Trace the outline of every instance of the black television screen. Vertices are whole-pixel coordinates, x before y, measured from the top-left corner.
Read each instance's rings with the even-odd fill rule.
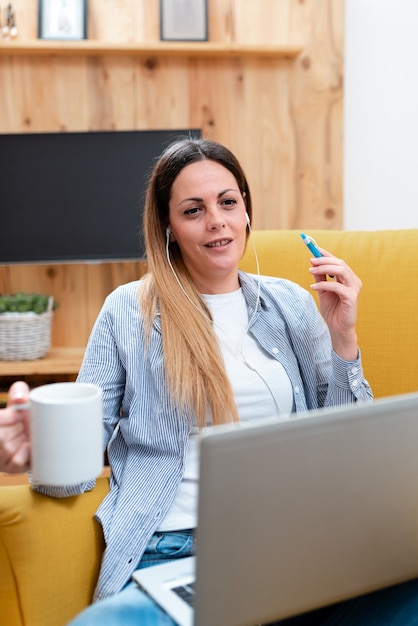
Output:
[[[0,135],[0,211],[2,222],[2,233],[0,249],[0,264],[89,262],[127,260],[138,260],[144,258],[142,234],[142,216],[146,182],[158,156],[169,143],[180,136],[200,136],[200,130],[115,131],[6,134]]]

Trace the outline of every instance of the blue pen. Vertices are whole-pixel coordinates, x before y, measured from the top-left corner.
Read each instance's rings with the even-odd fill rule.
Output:
[[[317,244],[314,239],[307,235],[303,233],[300,233],[303,242],[314,256],[318,258],[323,256],[319,249]],[[333,279],[335,275],[329,275],[330,278]]]
[[[311,252],[314,256],[318,258],[323,256],[318,247],[314,239],[303,233],[300,233],[303,242]]]

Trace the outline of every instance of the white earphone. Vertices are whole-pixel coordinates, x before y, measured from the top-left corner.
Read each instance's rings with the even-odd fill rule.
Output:
[[[246,217],[247,225],[250,226],[250,218],[248,214],[249,213],[246,213]]]

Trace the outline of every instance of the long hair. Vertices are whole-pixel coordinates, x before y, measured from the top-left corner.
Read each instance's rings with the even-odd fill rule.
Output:
[[[208,408],[211,412],[213,425],[238,420],[238,414],[231,386],[227,376],[221,351],[213,326],[210,313],[201,295],[195,286],[183,261],[179,246],[176,242],[170,242],[170,267],[166,251],[166,232],[169,222],[169,203],[173,182],[184,167],[197,161],[212,160],[227,168],[234,176],[245,202],[248,215],[251,220],[252,212],[251,195],[245,175],[236,157],[225,147],[217,142],[201,139],[181,139],[170,145],[160,157],[151,175],[145,200],[144,221],[145,242],[149,272],[144,278],[140,295],[140,302],[148,334],[150,333],[155,316],[159,310],[161,322],[166,379],[171,398],[184,410],[192,410],[196,416],[199,427],[203,427],[206,423]],[[179,279],[180,285],[173,274],[173,269]]]

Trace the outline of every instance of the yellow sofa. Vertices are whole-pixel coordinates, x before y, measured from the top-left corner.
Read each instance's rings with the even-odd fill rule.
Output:
[[[108,490],[108,478],[100,477],[93,492],[64,500],[56,500],[34,493],[28,485],[0,487],[0,622],[9,626],[61,626],[90,602],[104,545],[100,529],[93,518],[94,512]],[[358,331],[366,375],[372,385],[376,397],[418,391],[418,335],[416,321],[418,306],[418,229],[369,232],[309,231],[321,246],[347,261],[363,280],[359,312]],[[298,231],[254,231],[261,273],[289,278],[308,288],[312,281],[309,272],[309,253],[301,241]],[[241,265],[243,269],[254,272],[256,267],[253,250],[250,243]]]

